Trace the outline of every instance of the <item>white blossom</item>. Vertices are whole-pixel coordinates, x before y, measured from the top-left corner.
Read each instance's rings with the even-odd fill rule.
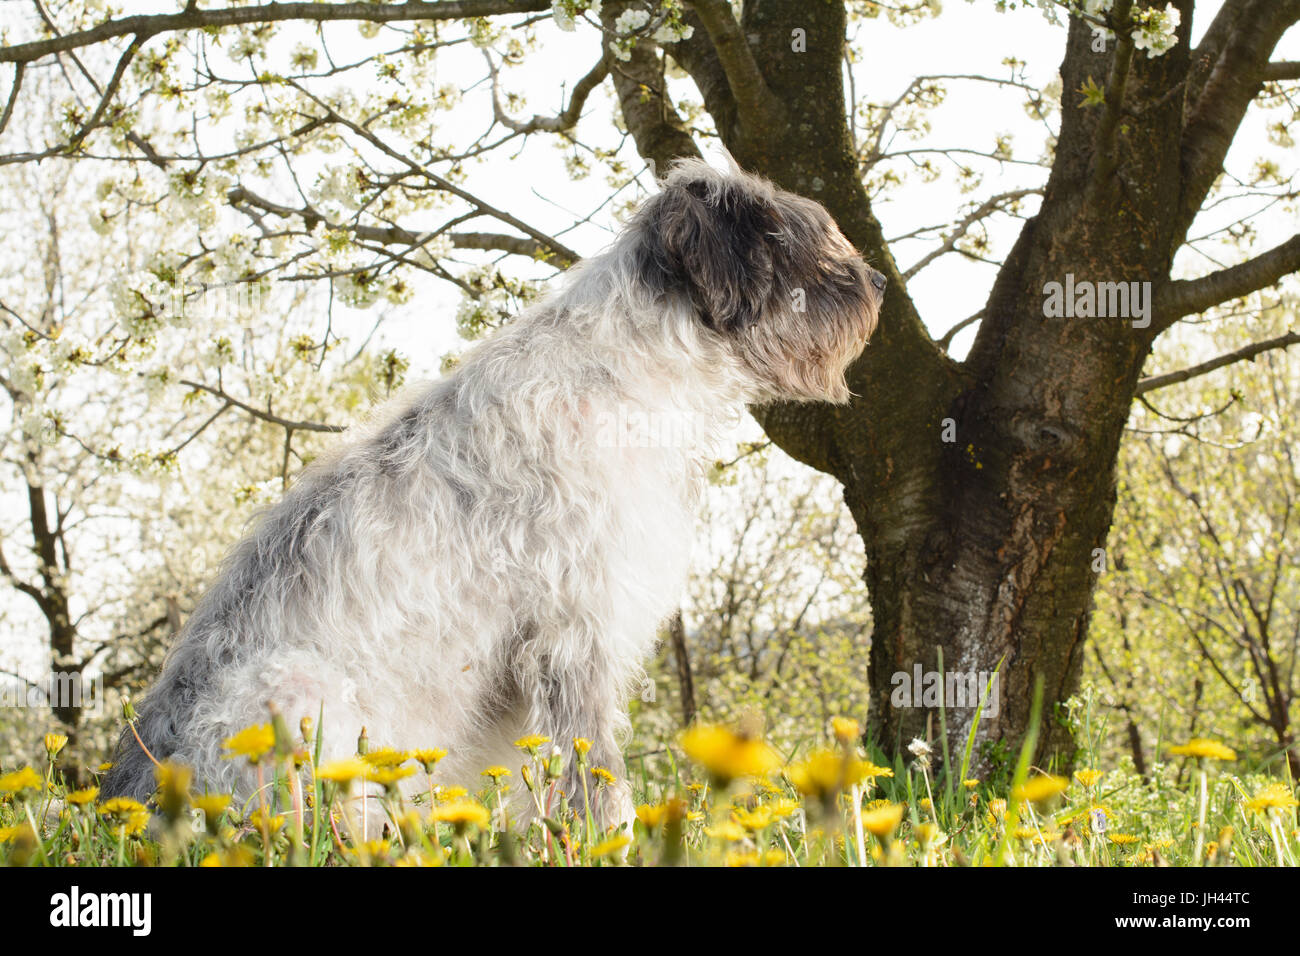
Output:
[[[625,35],[635,33],[648,24],[651,15],[644,9],[627,9],[617,19],[615,23],[615,32]]]

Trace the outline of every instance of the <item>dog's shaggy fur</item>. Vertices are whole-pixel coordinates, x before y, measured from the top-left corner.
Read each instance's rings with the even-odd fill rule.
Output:
[[[709,435],[751,403],[779,400],[848,401],[844,374],[876,324],[885,280],[867,267],[821,207],[750,175],[679,163],[607,251],[572,268],[562,287],[476,348],[458,368],[307,472],[231,554],[221,575],[199,604],[137,713],[140,737],[154,755],[190,764],[205,785],[247,796],[255,785],[245,762],[223,759],[222,740],[247,725],[265,721],[272,700],[292,723],[322,713],[327,756],[350,754],[362,725],[377,744],[448,749],[439,779],[471,784],[485,766],[518,760],[509,743],[525,733],[538,732],[567,747],[574,736],[592,739],[591,765],[608,767],[620,780],[600,806],[608,823],[631,818],[620,748],[628,695],[662,620],[676,607],[686,576],[696,497]],[[144,799],[154,790],[154,768],[127,729],[101,791]],[[650,441],[627,435],[627,424],[652,420],[686,422],[685,441]],[[560,785],[578,803],[583,790],[575,767]]]

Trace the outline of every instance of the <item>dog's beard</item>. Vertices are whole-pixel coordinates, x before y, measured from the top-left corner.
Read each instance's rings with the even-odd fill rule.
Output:
[[[760,394],[756,401],[821,401],[845,405],[852,397],[846,378],[847,370],[860,355],[877,323],[880,297],[861,293],[855,289],[845,296],[836,298],[807,311],[768,317],[736,337],[740,361],[750,373]]]

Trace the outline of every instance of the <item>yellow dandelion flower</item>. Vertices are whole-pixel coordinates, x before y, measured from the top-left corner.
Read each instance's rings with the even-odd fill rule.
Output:
[[[590,850],[591,857],[598,858],[616,853],[628,845],[631,841],[631,837],[625,833],[620,833],[594,845]]]
[[[935,823],[927,821],[919,824],[916,829],[916,835],[920,846],[940,845],[947,840],[947,836]]]
[[[316,768],[315,775],[317,779],[341,784],[345,784],[366,775],[368,768],[367,764],[360,758],[345,758],[326,763]]]
[[[742,826],[731,820],[727,820],[714,827],[706,828],[704,833],[711,838],[731,842],[737,842],[745,838],[746,832]]]
[[[43,742],[49,760],[52,762],[68,743],[69,739],[66,735],[57,733],[48,733],[44,735]]]
[[[573,747],[581,762],[585,758],[592,748],[593,743],[590,739],[575,737],[573,740]]]
[[[398,751],[391,748],[382,748],[365,754],[361,758],[368,766],[376,768],[391,768],[400,766],[410,758],[411,754],[406,751]]]
[[[499,784],[501,778],[506,777],[511,775],[511,771],[504,766],[497,765],[487,768],[481,772],[481,776],[486,776],[491,778],[494,785]]]
[[[482,828],[487,826],[490,821],[490,812],[479,803],[469,800],[456,800],[435,808],[431,813],[430,818],[436,822],[443,822],[453,824],[458,828],[462,828],[472,825]]]
[[[373,839],[364,842],[358,847],[350,849],[349,852],[358,856],[365,855],[372,858],[383,858],[387,856],[391,849],[391,845],[390,841],[382,839]]]
[[[1171,848],[1175,842],[1171,839],[1162,839],[1144,844],[1143,849],[1143,862],[1154,862],[1154,853]]]
[[[113,797],[100,804],[98,809],[101,813],[110,814],[132,813],[146,811],[144,805],[130,797]]]
[[[770,849],[763,855],[762,862],[762,866],[773,867],[784,866],[788,862],[784,851],[779,849]]]
[[[273,728],[270,724],[261,724],[248,727],[226,739],[223,744],[228,753],[224,755],[224,759],[233,759],[243,756],[255,765],[274,747],[275,740]]]
[[[995,798],[989,801],[989,815],[996,819],[1004,818],[1007,810],[1007,801],[1003,798]]]
[[[1094,769],[1085,769],[1074,772],[1074,777],[1080,784],[1086,788],[1093,788],[1100,780],[1104,776],[1105,772]]]
[[[155,768],[155,775],[158,786],[158,794],[156,801],[159,808],[169,820],[175,820],[182,814],[189,799],[189,788],[193,773],[188,767],[167,760]]]
[[[861,734],[860,726],[856,720],[842,717],[832,717],[830,723],[834,737],[842,743],[849,743],[855,741]]]
[[[1045,846],[1055,842],[1061,835],[1053,830],[1041,831],[1029,826],[1019,826],[1013,836],[1018,839]]]
[[[446,749],[421,749],[413,751],[411,755],[417,762],[421,764],[426,773],[432,774],[436,766],[447,754]]]
[[[819,750],[813,752],[803,760],[784,769],[785,776],[797,790],[806,795],[821,797],[837,792],[847,785],[847,768],[840,754],[827,750]]]
[[[753,851],[729,851],[725,857],[725,866],[734,868],[757,867],[760,865],[760,858],[758,853]]]
[[[591,773],[597,780],[601,784],[607,786],[613,786],[617,780],[607,768],[600,767],[591,768]]]
[[[206,868],[229,867],[251,867],[254,863],[254,855],[251,850],[242,845],[209,853],[198,865]]]
[[[883,840],[891,834],[898,826],[902,819],[905,807],[901,804],[886,804],[864,812],[861,818],[864,829]]]
[[[64,798],[67,803],[79,806],[83,806],[94,802],[100,792],[98,787],[94,786],[73,791],[67,793]]]
[[[1114,844],[1122,846],[1130,845],[1138,842],[1138,837],[1132,834],[1120,833],[1113,833],[1108,835],[1108,839]]]
[[[415,774],[415,768],[399,766],[380,766],[368,768],[365,775],[367,781],[379,784],[389,789],[393,789],[399,781]]]
[[[635,812],[637,817],[648,830],[653,830],[662,823],[668,813],[668,806],[664,804],[654,805],[644,804],[637,807]]]
[[[278,814],[273,815],[259,806],[249,815],[249,823],[261,831],[264,825],[271,834],[277,833],[285,825],[285,816]]]
[[[0,844],[13,842],[20,843],[36,843],[35,833],[27,822],[23,822],[14,826],[0,827]]]
[[[813,752],[804,760],[785,769],[785,774],[795,788],[806,795],[815,796],[826,799],[839,791],[866,780],[881,776],[893,776],[893,771],[834,751],[824,749]]]
[[[120,829],[127,835],[135,835],[144,830],[149,821],[149,814],[146,808],[136,800],[125,797],[115,797],[105,801],[99,805],[98,812],[106,818],[110,818],[113,826]]]
[[[781,797],[768,804],[772,813],[775,818],[782,819],[790,816],[800,809],[800,805],[798,800],[788,797]]]
[[[1026,801],[1032,803],[1041,803],[1064,792],[1069,787],[1069,781],[1062,777],[1045,774],[1041,774],[1027,780],[1013,791],[1013,795],[1017,800]]]
[[[43,777],[30,767],[26,766],[19,770],[0,776],[0,793],[18,793],[24,790],[41,790],[43,786]]]
[[[1207,738],[1192,738],[1187,744],[1174,746],[1169,748],[1169,754],[1224,761],[1236,761],[1236,752],[1223,744]]]
[[[748,830],[755,831],[763,830],[771,824],[773,819],[773,813],[771,807],[766,805],[761,805],[751,810],[740,808],[733,809],[732,820]]]
[[[970,778],[962,781],[964,787],[969,790],[973,790],[979,785],[980,781],[975,778]]]
[[[231,794],[205,794],[191,798],[191,803],[193,807],[199,810],[204,814],[206,826],[211,833],[215,834],[219,825],[221,817],[231,802]]]
[[[442,803],[447,803],[459,800],[467,796],[469,791],[466,788],[458,786],[451,787],[438,787],[435,792],[438,800]]]
[[[531,734],[520,738],[514,742],[514,746],[525,751],[534,757],[538,756],[541,747],[550,742],[551,738],[540,734]]]
[[[192,805],[206,814],[219,815],[229,806],[232,798],[230,794],[217,793],[199,795],[192,798]]]
[[[1300,802],[1292,794],[1289,788],[1284,783],[1273,783],[1264,787],[1255,794],[1254,798],[1246,804],[1247,809],[1257,812],[1262,812],[1272,809],[1286,809],[1300,806]]]
[[[742,777],[761,777],[777,769],[780,763],[779,757],[773,749],[757,738],[744,734],[738,734],[722,726],[698,724],[685,731],[680,738],[681,747],[691,759],[705,767],[719,781],[725,782]]]

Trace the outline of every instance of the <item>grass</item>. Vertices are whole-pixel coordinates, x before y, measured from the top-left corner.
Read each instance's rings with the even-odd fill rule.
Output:
[[[261,787],[242,805],[225,794],[199,793],[187,768],[165,763],[157,767],[158,788],[148,807],[129,800],[100,800],[96,788],[69,789],[59,759],[67,738],[45,735],[46,765],[0,773],[0,861],[13,866],[265,866],[510,865],[555,866],[663,865],[792,866],[1295,866],[1300,857],[1294,781],[1240,768],[1231,749],[1202,739],[1166,749],[1170,757],[1142,777],[1128,765],[1100,768],[1090,745],[1100,729],[1090,710],[1084,717],[1078,770],[1067,778],[1031,766],[1035,734],[1022,741],[1013,770],[981,780],[964,777],[973,755],[966,746],[956,775],[946,774],[944,754],[917,740],[893,762],[863,748],[857,724],[839,718],[784,758],[754,734],[714,725],[697,725],[671,744],[656,768],[642,760],[630,784],[639,804],[633,826],[602,830],[581,796],[558,791],[566,764],[577,760],[587,796],[598,805],[613,781],[607,770],[587,765],[588,742],[521,738],[518,766],[486,768],[476,793],[434,782],[443,751],[371,749],[363,735],[354,758],[322,764],[319,739],[306,724],[293,736],[278,715],[227,740],[228,757],[251,763]]]

